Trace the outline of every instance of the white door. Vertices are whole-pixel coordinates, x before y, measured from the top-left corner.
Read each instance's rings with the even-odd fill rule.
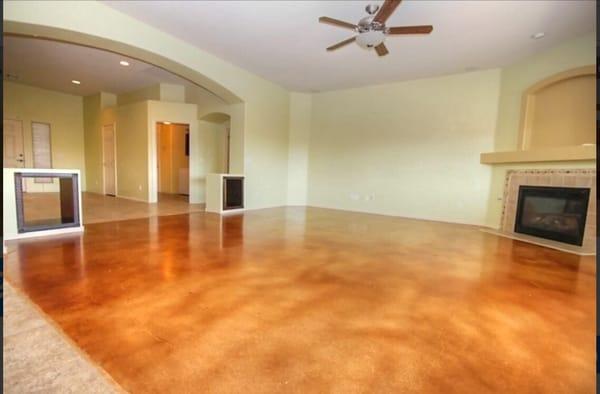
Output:
[[[22,122],[17,120],[3,119],[3,143],[4,147],[3,152],[3,168],[20,168],[24,167],[23,135]]]
[[[104,184],[104,193],[108,195],[116,195],[116,177],[115,154],[115,135],[114,124],[112,124],[103,126],[103,162]]]

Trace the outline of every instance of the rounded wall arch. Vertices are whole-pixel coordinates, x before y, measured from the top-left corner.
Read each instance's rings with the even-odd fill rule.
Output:
[[[163,69],[191,82],[203,87],[221,98],[228,104],[235,104],[244,102],[239,96],[226,87],[198,71],[166,57],[130,44],[84,33],[79,31],[67,30],[49,26],[45,26],[13,21],[3,20],[3,34],[21,36],[41,39],[46,39],[85,46],[119,54],[133,58]]]
[[[231,120],[230,130],[229,165],[230,172],[244,174],[244,141],[245,119],[245,104],[241,97],[230,89],[199,71],[154,52],[131,44],[75,30],[70,30],[52,26],[41,25],[5,19],[3,23],[4,30],[3,34],[50,40],[84,46],[114,53],[136,59],[163,69],[204,88],[221,98],[224,102],[217,112],[230,116]],[[148,202],[155,202],[157,194],[155,161],[156,139],[154,123],[150,121],[152,125],[149,129],[148,170],[149,193]],[[192,135],[201,113],[206,113],[208,109],[198,108],[196,120],[189,123],[192,129]],[[198,197],[191,198],[190,202],[201,202],[200,192]],[[194,180],[192,171],[190,171],[190,186]]]
[[[213,123],[216,123],[221,124],[231,119],[231,115],[221,112],[211,112],[199,118],[201,120]]]

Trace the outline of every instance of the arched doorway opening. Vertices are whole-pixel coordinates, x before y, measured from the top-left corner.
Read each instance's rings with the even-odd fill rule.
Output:
[[[157,141],[156,124],[165,121],[189,125],[190,153],[189,186],[190,186],[189,203],[204,203],[204,193],[198,185],[202,183],[201,175],[204,170],[197,165],[202,159],[194,156],[199,152],[199,148],[193,149],[200,141],[198,127],[201,114],[212,113],[218,108],[218,112],[230,117],[229,119],[226,155],[226,167],[218,169],[225,172],[232,171],[244,173],[244,120],[245,104],[240,97],[229,89],[198,71],[168,58],[134,45],[76,31],[60,29],[55,27],[30,24],[13,21],[4,21],[4,34],[68,43],[83,46],[126,56],[158,67],[206,89],[222,99],[218,105],[211,104],[204,108],[198,106],[191,116],[187,113],[177,115],[162,113],[158,109],[148,116],[149,125],[147,138],[148,158],[147,192],[142,199],[152,203],[158,201]],[[217,118],[213,119],[209,117],[202,122],[219,123]]]

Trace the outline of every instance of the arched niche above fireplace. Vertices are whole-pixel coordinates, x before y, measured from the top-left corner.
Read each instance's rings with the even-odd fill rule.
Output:
[[[591,65],[572,69],[551,76],[533,85],[524,92],[522,102],[522,110],[519,139],[520,143],[520,149],[524,151],[551,148],[582,146],[588,144],[595,144],[596,118],[596,81],[595,66]]]
[[[595,65],[589,65],[564,71],[542,80],[529,87],[523,94],[518,143],[515,150],[482,153],[479,160],[483,164],[504,164],[508,163],[589,161],[596,160],[596,94]]]

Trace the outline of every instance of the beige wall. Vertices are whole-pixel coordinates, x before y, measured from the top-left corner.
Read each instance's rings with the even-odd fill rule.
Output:
[[[200,194],[203,199],[199,202],[205,203],[206,183],[206,175],[212,173],[222,173],[226,171],[223,165],[223,153],[221,150],[224,146],[223,142],[226,131],[226,124],[203,121],[198,121],[198,138],[195,139],[192,149],[195,149],[195,154],[202,158],[198,162],[198,167],[196,170],[196,185],[200,190]]]
[[[87,181],[87,191],[98,193],[103,193],[102,160],[101,117],[101,98],[99,93],[95,95],[87,96],[83,98],[84,117],[85,163],[85,170]]]
[[[84,126],[85,148],[85,170],[88,186],[86,191],[97,193],[104,193],[103,182],[103,150],[102,129],[104,125],[112,124],[116,122],[116,95],[104,92],[100,92],[83,98]]]
[[[502,69],[339,91],[312,95],[311,122],[308,185],[308,204],[329,207],[456,222],[464,222],[497,227],[500,223],[504,182],[506,170],[530,168],[590,168],[595,166],[595,161],[492,165],[480,165],[478,156],[482,151],[517,150],[522,93],[526,88],[560,71],[595,63],[595,35],[591,34],[569,41]],[[297,125],[306,120],[307,115],[297,118],[302,111],[293,93],[291,97],[288,201],[291,205],[302,195],[298,162],[302,162],[301,148],[304,141]]]
[[[170,102],[177,102],[182,103],[186,101],[186,91],[183,85],[160,83],[141,88],[130,92],[123,93],[118,95],[116,105],[122,105],[129,104],[134,102],[152,100]]]
[[[484,71],[317,94],[313,96],[309,159],[308,198],[309,205],[453,222],[481,224],[485,221],[490,178],[490,168],[479,164],[479,153],[492,150],[500,81],[500,69]]]
[[[161,91],[160,84],[148,86],[134,91],[124,93],[117,96],[117,105],[121,106],[122,105],[130,104],[136,102],[150,100],[161,100]]]
[[[176,102],[180,102],[181,103],[185,102],[185,87],[181,85],[168,84],[160,83],[160,101]]]
[[[142,101],[117,107],[116,133],[117,196],[144,201],[148,201],[149,188],[148,181],[148,101]]]
[[[221,124],[222,127],[220,132],[216,135],[217,141],[216,159],[217,165],[216,171],[219,173],[229,173],[229,160],[228,156],[229,146],[228,135],[230,135],[231,129],[231,120],[229,119]]]
[[[25,167],[33,167],[31,122],[50,123],[51,133],[52,167],[60,169],[77,169],[81,171],[81,182],[83,190],[86,190],[85,158],[84,153],[84,128],[83,101],[82,97],[20,84],[4,80],[3,89],[3,104],[4,118],[21,120],[23,125]],[[29,191],[36,190],[30,186]]]
[[[308,170],[309,145],[311,125],[311,110],[312,100],[310,94],[296,93],[291,93],[290,98],[289,142],[288,155],[288,205],[306,205],[307,200]]]
[[[495,151],[508,151],[517,150],[518,145],[519,125],[521,113],[521,101],[523,92],[532,85],[550,76],[566,70],[595,63],[596,43],[595,34],[590,34],[565,42],[558,46],[524,59],[519,62],[502,69],[502,73],[497,124],[495,135]],[[503,203],[503,194],[506,171],[510,169],[570,168],[592,168],[596,166],[596,161],[572,162],[519,163],[502,165],[491,165],[492,174],[486,220],[485,224],[490,227],[496,228],[500,226]]]

